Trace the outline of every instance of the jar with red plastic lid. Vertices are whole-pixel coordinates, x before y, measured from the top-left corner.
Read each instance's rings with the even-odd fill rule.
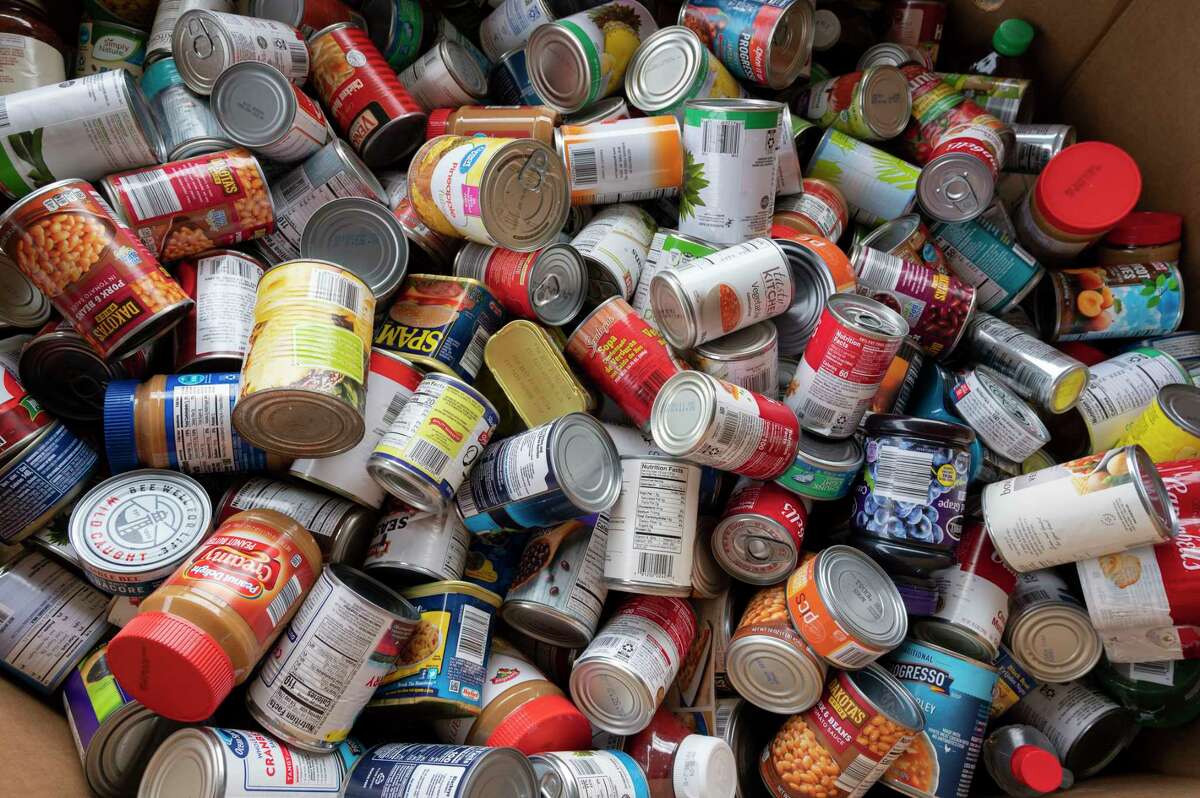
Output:
[[[0,96],[61,82],[66,79],[66,47],[58,34],[49,24],[44,6],[30,0],[0,0],[0,34],[9,34],[0,38]]]
[[[737,765],[731,748],[724,739],[695,733],[666,708],[660,708],[644,730],[626,739],[624,750],[638,763],[648,780],[651,798],[734,798],[737,788]]]
[[[1129,214],[1107,233],[1097,252],[1099,264],[1106,265],[1164,262],[1177,264],[1180,256],[1183,218],[1180,214],[1164,212],[1135,212]]]
[[[1140,196],[1142,179],[1138,166],[1124,150],[1106,142],[1088,141],[1068,147],[1052,158],[1019,205],[1014,221],[1020,243],[1046,265],[1070,260],[1099,239],[1132,211]]]

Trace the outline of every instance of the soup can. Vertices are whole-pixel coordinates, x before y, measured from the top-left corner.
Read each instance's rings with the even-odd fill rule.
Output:
[[[268,270],[259,284],[252,333],[242,372],[241,392],[233,412],[234,425],[242,436],[262,449],[294,457],[330,456],[350,450],[364,437],[365,378],[369,361],[375,300],[368,287],[356,276],[329,262],[294,260]]]
[[[847,496],[863,464],[865,455],[862,445],[853,437],[837,440],[828,439],[802,430],[795,460],[786,472],[776,479],[776,483],[790,491],[812,501],[832,501]]]
[[[651,216],[639,207],[627,203],[607,207],[598,212],[571,241],[570,245],[582,256],[587,272],[587,299],[589,303],[598,304],[610,296],[620,296],[627,300],[633,296],[657,226]]]
[[[556,15],[550,3],[545,0],[501,0],[479,25],[479,41],[484,52],[492,61],[498,61],[506,53],[512,50],[524,48],[531,34],[535,28],[553,21]]]
[[[660,271],[675,267],[694,258],[713,254],[718,249],[699,239],[684,235],[675,230],[660,227],[652,239],[633,297],[630,301],[631,306],[643,319],[651,324],[656,325],[650,300],[650,287],[653,277]]]
[[[1050,441],[1050,433],[1035,411],[1004,384],[997,374],[983,365],[958,371],[951,380],[947,380],[948,399],[955,412],[963,418],[987,447],[1008,460],[1020,463],[1032,456]]]
[[[509,323],[488,340],[484,358],[490,375],[511,404],[513,409],[528,428],[539,426],[571,413],[585,412],[596,407],[596,400],[567,363],[558,341],[541,327],[524,319]]]
[[[744,478],[739,480],[712,535],[712,554],[724,570],[741,581],[757,585],[767,585],[782,582],[795,568],[799,560],[811,503],[772,482],[758,482]]]
[[[643,118],[601,122],[585,126],[565,125],[556,129],[555,145],[566,163],[573,205],[601,205],[676,196],[685,176],[682,137],[679,121],[672,116],[654,116]]]
[[[968,324],[967,343],[976,362],[989,368],[1018,395],[1055,414],[1063,413],[1074,407],[1089,384],[1090,372],[1084,364],[1026,332],[994,316],[980,312],[973,315]]]
[[[292,82],[302,84],[309,78],[310,56],[304,38],[296,28],[278,21],[197,8],[193,8],[183,12],[179,17],[171,37],[171,51],[176,59],[176,65],[187,86],[198,94],[209,95],[216,80],[224,70],[237,63],[245,61],[259,61],[273,66]]]
[[[1021,303],[1043,278],[1046,270],[1016,242],[989,223],[978,219],[967,222],[949,223],[934,220],[930,228],[935,245],[940,248],[949,271],[974,288],[978,296],[978,309],[1000,315]]]
[[[136,78],[141,78],[146,54],[147,31],[129,26],[97,20],[86,20],[80,23],[74,77],[81,78],[91,74],[113,70],[124,70]]]
[[[534,320],[546,325],[555,326],[564,324],[577,315],[582,308],[587,294],[587,276],[583,258],[573,246],[562,243],[553,243],[529,253],[519,253],[512,250],[468,242],[454,257],[454,272],[456,276],[476,279],[483,283],[507,312],[516,317]]]
[[[1131,422],[1116,446],[1139,444],[1155,463],[1182,460],[1200,456],[1200,388],[1193,385],[1174,384],[1164,386],[1141,414]]]
[[[1082,677],[1094,667],[1102,653],[1101,641],[1083,605],[1070,591],[1065,582],[1049,569],[1018,574],[1015,588],[1009,600],[1009,620],[1004,629],[1004,641],[1014,660],[1031,678],[1039,681],[1059,683]]]
[[[625,94],[636,108],[650,115],[672,115],[681,119],[685,102],[696,99],[741,98],[747,93],[694,30],[683,25],[673,25],[659,30],[645,39],[629,62],[624,81]]]
[[[825,128],[833,127],[863,141],[884,141],[900,135],[909,122],[912,109],[907,80],[904,74],[894,66],[876,65],[861,71],[838,76],[829,80],[811,84],[803,90],[794,101],[797,112]]]
[[[1035,320],[1043,337],[1052,341],[1100,340],[1110,338],[1132,338],[1170,333],[1178,328],[1183,319],[1183,280],[1177,264],[1166,262],[1153,262],[1142,264],[1120,264],[1051,271],[1035,297]]]
[[[390,795],[416,798],[432,789],[454,798],[488,798],[501,795],[513,798],[538,798],[537,777],[529,759],[517,749],[443,744],[412,744],[388,743],[368,749],[348,771],[344,788],[340,794],[344,798],[385,798]]]
[[[80,494],[96,467],[98,459],[96,452],[60,422],[54,422],[44,428],[0,466],[0,494],[6,497],[0,508],[0,544],[14,545],[40,529]]]
[[[254,257],[230,250],[211,250],[200,256],[181,260],[176,267],[176,277],[185,293],[195,301],[188,315],[175,331],[175,367],[177,371],[239,371],[248,347],[248,341],[253,324],[257,288],[266,269],[265,265]]]
[[[1078,681],[1069,681],[1062,683],[1041,685],[1015,705],[1011,713],[1016,721],[1028,724],[1047,735],[1061,757],[1064,767],[1072,771],[1077,779],[1084,779],[1101,771],[1130,743],[1140,728],[1133,720],[1133,712],[1117,705],[1105,695]]]
[[[802,182],[802,192],[793,196],[777,198],[772,223],[772,234],[775,238],[774,227],[784,227],[800,232],[822,237],[832,242],[839,240],[849,223],[849,207],[840,189],[828,180],[813,178],[804,178]]]
[[[908,214],[915,204],[917,184],[921,168],[835,129],[830,128],[824,135],[814,151],[806,170],[807,177],[822,179],[834,185],[842,194],[854,220],[869,226],[875,226]]]
[[[541,795],[554,798],[584,798],[596,792],[605,795],[636,796],[649,795],[649,782],[642,768],[630,755],[620,750],[589,750],[535,754],[529,758],[538,778]]]
[[[753,4],[749,6],[727,0],[694,0],[683,4],[679,13],[679,24],[698,33],[703,43],[714,51],[738,79],[781,90],[809,74],[811,48],[815,27],[812,7],[800,2],[785,0],[767,5]]]
[[[688,360],[695,369],[772,399],[778,398],[778,338],[775,326],[769,319],[725,336],[700,344],[688,354]]]
[[[442,39],[404,69],[397,77],[415,101],[427,111],[447,107],[459,107],[479,102],[487,95],[488,89],[487,75],[466,49],[458,43]]]
[[[368,548],[363,568],[367,573],[389,584],[409,585],[429,581],[462,580],[472,535],[462,523],[455,509],[449,507],[437,513],[415,510],[393,500],[376,526],[376,533]]]
[[[212,113],[226,134],[239,145],[253,150],[257,155],[275,162],[290,163],[305,160],[321,149],[331,138],[329,125],[319,105],[277,69],[268,64],[252,61],[236,64],[224,70],[215,81],[210,98]]]
[[[983,662],[991,662],[996,658],[1009,615],[1009,598],[1016,586],[1016,576],[1001,560],[981,523],[972,522],[966,528],[956,549],[954,566],[934,572],[937,589],[937,606],[930,621],[922,623],[919,637]]]

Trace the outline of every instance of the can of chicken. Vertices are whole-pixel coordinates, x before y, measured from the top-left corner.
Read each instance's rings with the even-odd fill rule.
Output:
[[[800,556],[811,502],[771,482],[758,482],[743,478],[738,482],[712,535],[712,552],[717,561],[731,576],[749,584],[766,585],[779,583],[795,568]]]
[[[784,714],[806,710],[819,699],[828,674],[827,662],[814,652],[789,620],[785,585],[779,584],[759,589],[750,599],[729,641],[725,654],[726,670],[730,686],[753,705],[769,711]]]
[[[183,373],[194,371],[215,372],[239,371],[246,353],[253,324],[257,288],[267,267],[257,258],[231,250],[211,250],[200,256],[184,259],[176,265],[176,276],[184,291],[195,303],[185,319],[175,330],[174,362],[176,371]]]
[[[376,533],[369,546],[363,565],[364,571],[391,584],[416,584],[427,581],[462,580],[472,535],[463,524],[454,509],[449,507],[439,512],[416,511],[393,499],[376,526]]]

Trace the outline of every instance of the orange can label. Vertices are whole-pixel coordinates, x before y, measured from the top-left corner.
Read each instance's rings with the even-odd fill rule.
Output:
[[[788,611],[793,624],[813,650],[831,664],[848,669],[861,668],[883,654],[885,650],[867,644],[855,638],[844,627],[840,625],[820,594],[816,579],[817,554],[809,553],[804,555],[800,565],[789,578],[786,585]]]
[[[673,115],[643,118],[614,120],[582,126],[563,125],[560,129],[562,140],[562,151],[567,168],[573,205],[588,205],[643,200],[675,195],[683,181],[683,148],[679,123]]]

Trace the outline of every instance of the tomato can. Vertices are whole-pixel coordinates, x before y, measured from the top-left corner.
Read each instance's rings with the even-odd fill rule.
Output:
[[[996,373],[984,366],[959,370],[947,383],[948,399],[954,410],[976,433],[981,442],[994,452],[1011,461],[1024,462],[1050,441],[1050,433],[1035,411],[1006,386]]]
[[[691,99],[744,98],[747,93],[695,31],[680,24],[660,29],[645,39],[629,62],[624,81],[625,92],[631,104],[648,115],[670,114],[682,118],[684,104]]]
[[[860,140],[869,141],[884,141],[900,135],[908,124],[912,108],[907,80],[904,74],[894,66],[879,65],[809,85],[794,100],[796,111],[824,128],[833,127]]]
[[[619,296],[628,301],[633,296],[657,226],[647,211],[630,204],[619,204],[606,207],[596,214],[571,241],[570,245],[582,256],[587,273],[587,302],[597,304],[612,296]]]
[[[410,585],[429,581],[462,580],[472,535],[463,524],[454,508],[448,507],[438,513],[415,510],[392,500],[377,525],[363,564],[363,570],[388,584]]]
[[[578,250],[567,244],[553,243],[541,249],[526,253],[474,243],[467,243],[454,258],[454,272],[456,276],[476,279],[484,283],[507,312],[517,317],[534,320],[552,326],[564,324],[578,314],[582,307],[587,293],[586,272],[584,262]]]
[[[484,357],[489,373],[511,404],[515,412],[529,429],[571,413],[586,412],[596,407],[596,401],[566,361],[559,341],[543,328],[527,320],[518,320],[509,323],[488,340]]]
[[[1142,264],[1125,264],[1056,270],[1049,273],[1036,294],[1034,308],[1035,320],[1043,338],[1052,341],[1097,340],[1111,338],[1132,338],[1165,334],[1175,331],[1183,321],[1184,283],[1178,265],[1166,262],[1153,262]]]
[[[719,249],[700,239],[685,235],[675,230],[660,227],[653,237],[630,305],[644,320],[657,327],[650,299],[651,284],[654,276],[660,271],[673,268],[692,259],[713,254]]]
[[[967,344],[975,361],[989,368],[1018,395],[1055,414],[1065,413],[1074,407],[1090,383],[1090,372],[1084,364],[1039,339],[999,318],[979,311],[968,322]]]
[[[938,273],[949,274],[950,270],[940,244],[926,226],[918,214],[907,214],[877,227],[855,244],[857,248],[870,248],[886,252],[916,263],[923,264]]]
[[[1064,581],[1052,569],[1017,574],[1015,589],[1009,598],[1009,619],[1004,630],[1004,643],[1018,668],[1016,673],[1026,673],[1030,679],[1040,682],[1062,683],[1087,674],[1098,662],[1103,651],[1100,636],[1092,625],[1085,607],[1072,593]],[[1024,688],[1019,683],[1016,692]]]
[[[1060,683],[1042,685],[1023,698],[1012,710],[1013,720],[1030,725],[1047,735],[1062,758],[1063,765],[1079,779],[1085,779],[1103,770],[1133,739],[1140,728],[1134,721],[1132,712],[1119,706],[1102,693],[1079,681],[1065,681]]]
[[[800,556],[811,503],[771,482],[759,482],[743,478],[738,481],[721,517],[713,531],[711,543],[713,556],[725,571],[741,581],[757,585],[767,585],[782,582],[795,568]]]
[[[327,120],[319,105],[277,69],[268,64],[252,61],[236,64],[224,70],[214,83],[210,100],[212,112],[222,129],[236,144],[253,150],[257,155],[275,162],[290,163],[304,160],[319,151],[332,137]]]
[[[937,607],[930,620],[920,623],[918,637],[983,662],[991,662],[996,658],[1008,619],[1009,597],[1015,589],[1016,577],[1001,560],[982,524],[969,523],[956,549],[955,565],[933,573],[938,589]]]
[[[202,255],[184,259],[176,267],[176,276],[183,290],[195,303],[185,319],[175,330],[174,364],[177,371],[239,371],[246,352],[253,323],[257,287],[267,267],[252,256],[230,250],[210,250]]]
[[[873,227],[910,213],[916,201],[917,184],[922,171],[919,167],[831,127],[821,139],[811,156],[806,173],[810,177],[828,181],[840,190],[855,221]]]
[[[806,3],[787,0],[766,4],[747,4],[722,0],[690,0],[680,8],[678,23],[696,32],[705,46],[711,48],[738,79],[781,90],[808,75],[815,26],[813,8]]]
[[[775,480],[777,484],[798,495],[811,501],[833,501],[847,496],[864,462],[864,451],[862,446],[853,436],[838,441],[802,430],[795,460],[786,472]]]
[[[820,236],[832,242],[838,241],[849,223],[849,208],[840,188],[827,180],[809,177],[802,180],[802,192],[793,196],[777,198],[772,221],[772,237],[778,238],[774,228],[781,227],[812,235]]]
[[[1141,414],[1130,423],[1116,445],[1121,446],[1137,444],[1146,450],[1152,461],[1159,463],[1200,457],[1200,389],[1192,385],[1173,384],[1164,386]]]
[[[494,794],[515,798],[536,798],[539,793],[537,777],[528,758],[517,749],[443,744],[411,744],[389,743],[370,748],[349,770],[344,790],[339,794],[345,798],[382,798],[393,795],[415,798],[433,789],[455,798],[483,798]]]
[[[445,107],[459,107],[475,103],[487,96],[488,86],[487,76],[463,46],[455,42],[440,40],[401,72],[397,77],[416,102],[427,111]]]
[[[566,164],[573,205],[605,205],[613,203],[639,201],[676,196],[684,178],[684,160],[680,122],[672,116],[652,116],[643,118],[601,122],[585,126],[563,125],[555,131],[555,146]]]
[[[244,61],[258,61],[272,65],[293,83],[302,84],[309,78],[310,56],[303,35],[294,27],[279,21],[191,7],[180,15],[171,36],[171,50],[180,74],[189,88],[201,95],[210,95],[216,80],[225,69]]]
[[[699,345],[688,353],[688,359],[693,368],[772,399],[778,398],[778,338],[774,324],[768,320]]]
[[[756,707],[781,714],[803,711],[813,705],[820,697],[828,672],[827,663],[812,650],[790,622],[786,604],[786,589],[783,583],[759,589],[749,600],[731,636],[725,654],[728,681],[735,691]]]

